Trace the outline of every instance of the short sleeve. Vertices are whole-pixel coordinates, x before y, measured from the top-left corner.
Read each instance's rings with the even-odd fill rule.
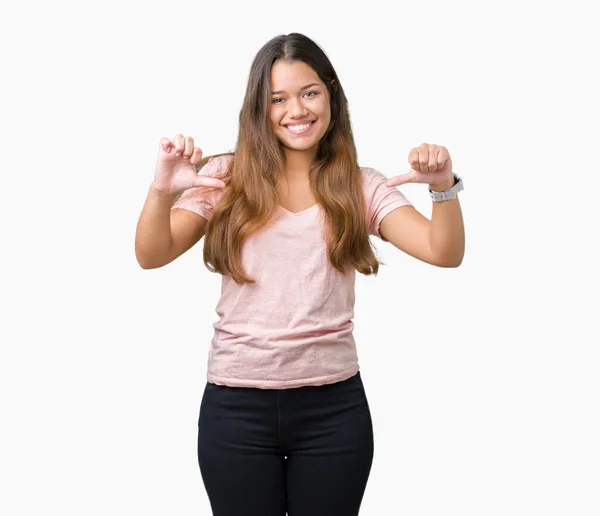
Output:
[[[202,187],[195,187],[185,190],[175,202],[171,208],[172,210],[176,208],[189,210],[201,216],[207,220],[211,218],[215,207],[218,203],[224,192],[224,188]],[[219,178],[222,179],[226,173],[228,165],[233,156],[229,155],[223,155],[211,158],[199,171],[199,175]]]
[[[365,198],[367,212],[368,230],[369,234],[376,236],[386,241],[379,231],[380,224],[384,217],[397,208],[406,205],[412,206],[412,203],[395,187],[386,187],[385,182],[389,179],[378,171],[371,168],[361,168],[363,184],[363,190]]]

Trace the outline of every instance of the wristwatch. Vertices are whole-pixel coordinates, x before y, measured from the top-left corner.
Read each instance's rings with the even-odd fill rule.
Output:
[[[453,174],[455,182],[453,186],[449,189],[442,191],[433,191],[429,188],[429,193],[432,201],[437,202],[449,200],[457,198],[457,193],[464,189],[463,184],[461,177],[456,174]]]

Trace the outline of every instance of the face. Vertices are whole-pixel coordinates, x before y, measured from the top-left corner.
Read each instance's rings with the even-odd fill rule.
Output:
[[[289,62],[283,61],[277,61],[273,66],[271,72],[272,93],[271,104],[271,124],[274,132],[284,147],[291,150],[312,152],[316,153],[318,143],[325,134],[329,126],[331,118],[330,101],[328,90],[315,71],[306,63],[298,61]]]

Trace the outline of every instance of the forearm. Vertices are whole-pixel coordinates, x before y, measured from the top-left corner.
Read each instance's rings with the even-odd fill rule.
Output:
[[[458,197],[454,199],[438,202],[433,202],[431,222],[430,237],[431,248],[441,259],[442,263],[447,263],[449,267],[456,267],[460,265],[464,256],[465,244],[465,237],[462,213]],[[452,184],[440,187],[431,185],[431,189],[441,191],[452,186]]]
[[[139,264],[145,268],[151,268],[157,256],[161,256],[168,252],[171,246],[172,239],[171,235],[170,214],[172,205],[177,195],[159,191],[151,185],[148,190],[148,194],[137,225],[135,240],[135,253]]]

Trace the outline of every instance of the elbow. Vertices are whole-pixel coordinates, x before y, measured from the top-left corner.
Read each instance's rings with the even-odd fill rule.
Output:
[[[463,238],[457,239],[452,238],[443,242],[438,245],[433,241],[430,241],[429,253],[433,258],[432,263],[437,266],[445,268],[458,268],[462,263],[465,252],[465,247],[464,236]]]
[[[138,264],[140,265],[141,269],[148,270],[149,270],[157,268],[158,267],[148,264],[147,264],[138,260]]]
[[[157,269],[162,267],[167,264],[163,261],[164,262],[157,262],[156,260],[152,261],[140,259],[141,258],[137,257],[137,260],[140,267],[145,270]]]
[[[145,262],[138,260],[138,263],[142,269],[146,270],[157,269],[163,266],[165,264],[157,264],[155,263]]]
[[[154,265],[149,262],[145,261],[138,256],[136,254],[136,259],[141,269],[147,270],[156,268]]]
[[[140,267],[145,270],[156,269],[161,267],[165,263],[157,263],[156,259],[152,259],[152,258],[136,249],[135,254],[136,259]]]
[[[462,261],[462,259],[458,260],[444,262],[442,265],[439,265],[444,268],[457,268],[461,265]]]
[[[457,255],[451,255],[441,256],[434,262],[438,267],[445,268],[458,268],[462,264],[464,253],[461,253]]]
[[[447,268],[458,268],[462,263],[464,257],[465,251],[464,238],[462,242],[458,241],[454,241],[451,245],[447,245],[437,248],[432,244],[430,248],[430,252],[434,257],[434,264],[440,267]]]

